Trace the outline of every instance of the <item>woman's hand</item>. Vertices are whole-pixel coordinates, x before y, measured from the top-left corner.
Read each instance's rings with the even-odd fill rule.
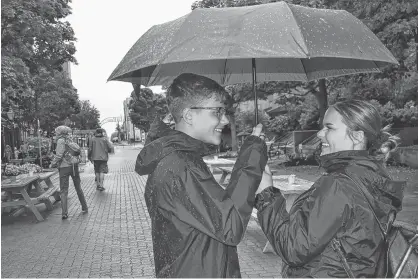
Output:
[[[273,181],[272,174],[268,165],[266,165],[265,169],[263,172],[262,179],[259,186],[258,191],[257,189],[256,194],[260,193],[261,192],[265,189],[271,186],[273,186]]]

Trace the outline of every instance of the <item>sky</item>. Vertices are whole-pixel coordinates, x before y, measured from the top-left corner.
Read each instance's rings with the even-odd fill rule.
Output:
[[[67,19],[74,30],[77,40],[75,57],[79,65],[71,64],[72,83],[77,88],[80,100],[89,100],[100,112],[100,120],[110,117],[123,116],[123,101],[129,96],[133,89],[130,83],[115,81],[106,82],[109,76],[136,41],[150,28],[154,25],[173,20],[190,12],[193,0],[72,0],[72,14]],[[116,123],[110,123],[102,125],[109,135],[115,131]],[[151,87],[155,93],[161,92],[161,87]]]

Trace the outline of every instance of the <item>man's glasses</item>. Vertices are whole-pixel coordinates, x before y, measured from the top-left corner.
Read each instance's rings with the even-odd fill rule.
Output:
[[[215,111],[215,115],[220,119],[225,115],[226,115],[226,111],[227,112],[225,108],[223,107],[192,107],[189,109],[202,109]]]

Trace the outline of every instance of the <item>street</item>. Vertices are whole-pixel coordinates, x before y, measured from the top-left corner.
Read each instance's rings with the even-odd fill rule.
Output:
[[[81,214],[81,207],[71,182],[69,197],[69,218],[62,221],[60,203],[55,203],[53,211],[45,211],[44,205],[38,205],[45,221],[38,223],[32,213],[28,212],[26,216],[12,217],[2,217],[2,260],[1,277],[27,277],[47,278],[80,277],[121,277],[125,278],[140,277],[155,277],[154,270],[150,222],[143,195],[146,179],[133,172],[136,157],[140,150],[131,146],[118,146],[109,161],[109,173],[105,178],[105,192],[95,190],[93,167],[90,163],[81,174],[82,186],[89,208],[89,214]],[[251,220],[244,239],[238,247],[242,277],[280,277],[281,260],[271,253],[263,254],[262,250],[266,242],[265,237],[255,220]]]

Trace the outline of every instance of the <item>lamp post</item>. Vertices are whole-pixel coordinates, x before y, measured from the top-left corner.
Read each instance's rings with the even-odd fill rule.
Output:
[[[15,129],[14,125],[14,120],[15,114],[12,108],[11,107],[7,113],[8,120],[9,119],[12,123],[12,153],[14,150],[14,133]]]

